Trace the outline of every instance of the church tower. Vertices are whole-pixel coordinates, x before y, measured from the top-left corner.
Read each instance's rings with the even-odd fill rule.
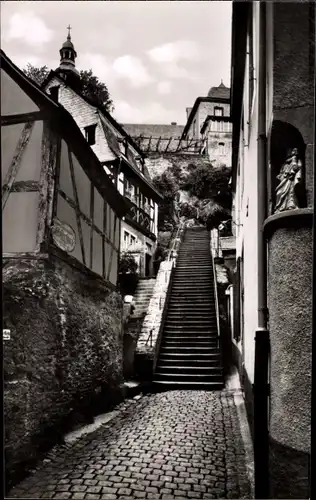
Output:
[[[75,66],[75,60],[77,56],[74,46],[71,40],[70,30],[72,29],[70,25],[67,27],[68,31],[67,40],[63,44],[60,50],[60,64],[58,70],[60,72],[70,72],[74,73],[78,75],[78,71]]]

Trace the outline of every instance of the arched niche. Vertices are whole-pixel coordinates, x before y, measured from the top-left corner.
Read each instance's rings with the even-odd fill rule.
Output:
[[[297,128],[289,123],[279,120],[274,120],[272,126],[270,137],[270,196],[271,204],[270,211],[272,214],[275,210],[276,198],[276,189],[280,181],[277,177],[280,173],[281,169],[287,158],[289,152],[295,148],[298,150],[298,155],[302,163],[302,183],[298,192],[298,196],[300,208],[306,207],[305,178],[305,157],[306,145],[301,134]]]

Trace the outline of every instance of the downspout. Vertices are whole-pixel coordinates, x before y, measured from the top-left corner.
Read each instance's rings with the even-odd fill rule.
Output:
[[[254,398],[254,450],[255,472],[255,499],[269,498],[269,436],[268,423],[269,387],[268,383],[269,351],[269,337],[267,312],[267,261],[266,242],[264,237],[263,226],[267,211],[267,147],[266,124],[266,3],[260,0],[259,27],[259,52],[258,75],[258,135],[257,154],[258,198],[257,206],[258,216],[258,231],[257,238],[258,252],[257,256],[258,264],[258,321],[255,336]]]
[[[316,146],[314,143],[314,158],[313,156],[314,163],[313,174],[314,178],[313,201],[313,267],[312,287],[313,297],[315,297],[316,289],[316,215]],[[310,464],[310,498],[314,498],[316,494],[316,486],[315,467],[316,463],[315,454],[311,453]],[[312,317],[312,367],[316,367],[316,312],[314,306]],[[315,47],[314,49],[314,93],[314,113],[316,110],[316,68]],[[316,391],[315,380],[313,384],[313,377],[311,377],[311,403],[315,399]],[[314,425],[311,425],[311,444],[316,441],[316,430]],[[315,405],[311,404],[311,422],[315,421],[316,412]],[[316,7],[313,15],[315,16],[314,21],[314,35],[315,37],[316,17]],[[316,133],[316,125],[314,120],[314,138]]]

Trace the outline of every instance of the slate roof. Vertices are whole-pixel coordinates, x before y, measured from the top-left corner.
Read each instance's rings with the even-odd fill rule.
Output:
[[[226,87],[222,82],[218,87],[211,87],[208,93],[208,97],[215,99],[219,98],[222,99],[230,99],[230,88]]]

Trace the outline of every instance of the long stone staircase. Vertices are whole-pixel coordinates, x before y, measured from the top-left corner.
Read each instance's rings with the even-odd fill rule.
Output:
[[[162,338],[153,382],[160,385],[192,388],[219,389],[223,387],[223,376],[221,364],[219,341],[217,331],[217,324],[214,291],[214,282],[209,234],[206,229],[198,227],[186,230],[180,249],[174,274],[165,322],[163,327]]]

